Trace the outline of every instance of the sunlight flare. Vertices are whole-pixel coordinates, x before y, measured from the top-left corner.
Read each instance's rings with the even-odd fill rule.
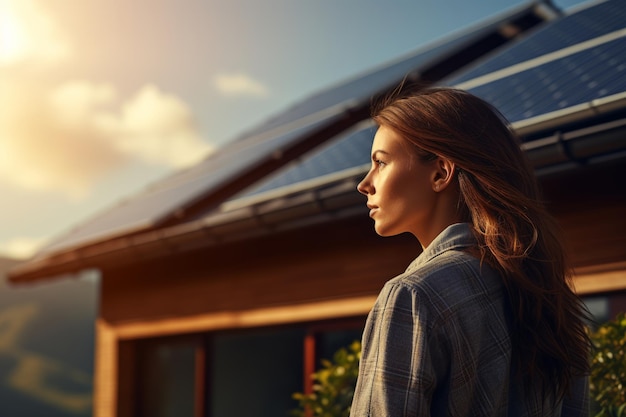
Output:
[[[69,55],[69,46],[62,36],[56,23],[45,10],[43,10],[35,0],[0,0],[0,66],[10,65],[29,59],[35,59],[39,61],[51,62],[61,60]]]

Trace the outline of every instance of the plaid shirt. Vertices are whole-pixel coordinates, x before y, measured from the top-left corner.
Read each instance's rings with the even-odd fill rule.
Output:
[[[454,224],[442,232],[407,269],[405,273],[386,283],[368,317],[363,335],[363,347],[358,380],[351,410],[351,417],[456,416],[525,416],[589,416],[588,379],[576,381],[573,393],[560,403],[549,397],[545,398],[540,389],[522,394],[522,385],[511,378],[511,343],[505,310],[506,294],[499,275],[492,269],[462,250],[475,244],[468,224]]]

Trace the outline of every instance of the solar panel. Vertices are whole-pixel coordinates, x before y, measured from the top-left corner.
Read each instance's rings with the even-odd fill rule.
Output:
[[[461,74],[448,81],[452,84],[457,84],[510,66],[525,61],[623,29],[626,21],[626,2],[619,0],[612,0],[599,3],[565,16],[561,19],[545,23],[530,36],[522,39],[516,43],[503,49],[488,60],[481,60],[474,65],[472,69]]]
[[[626,91],[626,37],[621,38],[568,56],[470,89],[470,91],[493,104],[512,122],[524,120],[529,118]]]
[[[376,129],[374,126],[369,126],[341,136],[310,153],[305,157],[294,161],[283,169],[276,172],[249,189],[245,190],[233,198],[233,200],[259,194],[268,191],[295,184],[337,172],[361,166],[370,162],[370,149]]]

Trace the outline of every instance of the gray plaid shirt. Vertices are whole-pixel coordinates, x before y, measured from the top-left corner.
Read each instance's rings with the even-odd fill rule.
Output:
[[[523,394],[521,384],[511,378],[511,341],[505,313],[505,292],[499,276],[495,271],[462,250],[474,244],[469,224],[453,224],[442,232],[407,269],[405,273],[386,283],[368,317],[363,336],[363,347],[358,380],[351,410],[351,417],[456,416],[488,417],[493,416],[589,416],[588,379],[577,380],[572,394],[561,403],[545,397],[539,389]]]

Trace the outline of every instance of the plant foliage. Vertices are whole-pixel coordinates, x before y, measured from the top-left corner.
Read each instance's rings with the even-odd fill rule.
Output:
[[[594,347],[590,379],[590,390],[593,398],[601,409],[595,417],[626,417],[626,317],[625,313],[619,313],[616,318],[601,325],[591,336]]]
[[[294,393],[293,398],[299,402],[299,408],[291,411],[291,415],[295,417],[348,417],[355,389],[361,350],[361,345],[359,341],[354,341],[350,346],[338,350],[333,356],[332,361],[325,359],[321,360],[322,368],[311,375],[314,381],[313,392],[309,394],[301,393]]]

